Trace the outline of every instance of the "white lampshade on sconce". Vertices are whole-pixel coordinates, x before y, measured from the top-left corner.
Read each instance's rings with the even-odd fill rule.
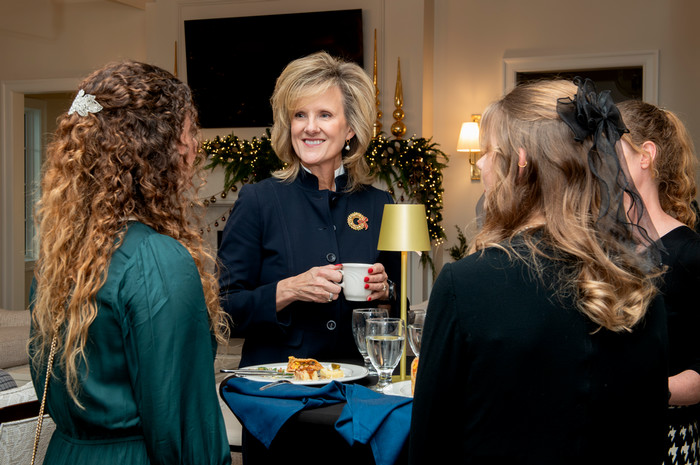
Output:
[[[457,152],[467,152],[468,154],[472,180],[480,180],[480,171],[476,165],[476,163],[479,157],[478,155],[480,151],[479,136],[479,124],[481,115],[472,115],[472,121],[463,123],[461,128],[457,145]]]

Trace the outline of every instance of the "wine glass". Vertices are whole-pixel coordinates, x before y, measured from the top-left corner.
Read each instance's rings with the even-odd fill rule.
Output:
[[[417,313],[416,312],[413,323],[408,326],[408,338],[410,346],[412,350],[416,357],[419,356],[423,327],[425,316],[425,312]]]
[[[371,375],[376,375],[378,374],[371,362],[368,355],[366,346],[365,331],[366,326],[365,322],[367,318],[383,318],[388,317],[388,310],[383,308],[360,308],[353,310],[352,321],[352,330],[357,347],[364,360],[365,367],[366,367]]]
[[[379,375],[379,379],[377,385],[373,388],[375,391],[384,392],[391,384],[391,377],[394,370],[400,361],[404,348],[406,336],[406,329],[404,321],[399,318],[369,318],[366,323],[366,343],[368,355]]]

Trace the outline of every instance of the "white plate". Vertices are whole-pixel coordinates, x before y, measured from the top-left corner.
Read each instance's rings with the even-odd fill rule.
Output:
[[[367,367],[349,364],[337,363],[344,374],[342,378],[310,380],[298,380],[287,378],[292,384],[307,385],[324,385],[334,380],[341,382],[346,382],[361,379],[368,375]],[[257,369],[261,368],[266,369],[286,369],[288,363],[273,363],[246,367],[240,369]],[[269,382],[279,378],[272,376],[262,376],[248,375],[245,378],[256,381]],[[320,362],[325,368],[330,368],[331,364],[337,362]]]
[[[407,397],[413,397],[411,391],[411,380],[406,380],[408,381],[404,381],[393,383],[384,389],[383,393],[389,395],[393,395]]]

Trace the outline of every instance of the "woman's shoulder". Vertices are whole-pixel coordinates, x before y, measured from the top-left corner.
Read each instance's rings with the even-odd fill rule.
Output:
[[[384,200],[388,202],[393,202],[393,199],[391,195],[387,190],[381,189],[373,185],[369,184],[360,184],[358,188],[350,193],[350,195],[365,196],[372,198],[376,198]]]
[[[511,265],[513,263],[514,251],[512,247],[500,244],[496,246],[491,246],[472,253],[452,263],[454,270],[482,270],[486,268],[491,268],[495,266],[500,268],[505,264]]]
[[[672,243],[679,243],[696,244],[700,243],[700,234],[695,231],[687,226],[686,225],[682,225],[670,231],[662,237],[662,241],[665,245],[667,242]]]
[[[677,255],[682,257],[690,255],[697,257],[700,253],[700,234],[699,234],[687,226],[681,226],[670,231],[661,238],[661,242],[669,256]]]
[[[663,261],[667,264],[680,263],[687,267],[700,270],[700,234],[685,225],[674,229],[662,237],[661,241],[665,249],[665,254],[662,254]]]
[[[195,262],[186,247],[177,240],[171,237],[160,233],[147,225],[137,222],[130,222],[122,243],[112,256],[109,266],[108,281],[101,292],[107,300],[112,293],[123,293],[131,294],[144,291],[151,292],[155,289],[161,289],[165,292],[182,292],[193,289],[193,285],[200,283],[198,270]]]
[[[274,197],[281,198],[286,198],[290,195],[294,195],[301,194],[304,190],[298,180],[284,180],[272,176],[254,183],[244,184],[238,192],[238,199],[242,198],[245,200],[254,197],[263,201]]]
[[[293,184],[274,177],[269,177],[264,179],[257,182],[243,184],[239,190],[239,195],[253,192],[257,193],[273,191]]]
[[[144,255],[155,259],[164,256],[176,258],[187,257],[191,260],[191,256],[185,247],[177,240],[170,236],[158,232],[148,225],[138,222],[130,222],[122,243],[118,250],[118,253],[127,257],[132,257],[138,255]]]
[[[181,245],[178,241],[170,236],[158,232],[153,228],[143,223],[135,221],[129,223],[126,234],[124,238],[124,245],[128,244],[138,245],[147,242],[158,244]]]
[[[470,282],[484,283],[485,285],[494,281],[501,282],[504,275],[511,273],[521,274],[521,266],[515,265],[519,262],[514,259],[513,255],[507,248],[493,247],[488,248],[475,252],[454,262],[445,264],[440,272],[441,278],[456,282],[467,280]]]

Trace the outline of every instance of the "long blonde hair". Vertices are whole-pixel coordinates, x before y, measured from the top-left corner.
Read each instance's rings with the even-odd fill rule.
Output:
[[[646,141],[652,141],[657,147],[657,155],[653,161],[653,173],[658,188],[660,205],[665,212],[692,228],[696,225],[698,219],[691,205],[697,194],[695,177],[698,164],[693,142],[683,122],[672,112],[638,100],[630,100],[619,103],[618,107],[630,132],[622,137],[636,150],[642,154],[642,144]]]
[[[35,364],[45,361],[53,334],[58,332],[58,361],[64,369],[68,391],[78,406],[79,365],[86,362],[85,350],[90,326],[97,316],[96,295],[105,282],[110,260],[125,235],[127,220],[135,219],[179,241],[191,254],[200,273],[212,331],[222,343],[227,329],[224,314],[220,306],[213,257],[207,250],[194,220],[191,193],[193,169],[180,152],[186,120],[191,121],[191,138],[197,133],[197,116],[189,88],[168,72],[157,67],[132,61],[109,64],[93,73],[80,84],[80,89],[93,96],[103,109],[97,113],[62,115],[52,141],[48,147],[37,219],[40,232],[39,255],[35,276],[37,285],[33,305],[33,330],[30,347]]]
[[[365,159],[365,154],[371,140],[373,124],[376,117],[376,108],[373,83],[365,71],[357,64],[337,59],[324,52],[319,52],[293,61],[287,65],[277,80],[276,85],[271,101],[273,111],[274,123],[271,133],[272,146],[278,156],[287,166],[283,169],[272,174],[276,177],[288,181],[294,180],[299,172],[301,163],[292,146],[290,130],[292,113],[303,99],[319,95],[335,85],[341,92],[345,116],[355,135],[349,142],[350,149],[343,154],[343,163],[348,173],[348,190],[355,190],[363,184],[370,184],[373,179]]]
[[[588,153],[594,143],[590,136],[581,142],[575,142],[573,132],[557,114],[557,100],[576,95],[577,87],[569,81],[554,80],[518,86],[502,99],[489,106],[483,115],[481,128],[482,150],[492,157],[491,172],[495,181],[486,194],[483,227],[470,246],[472,252],[492,247],[499,247],[518,255],[505,245],[516,237],[522,237],[530,255],[520,256],[542,276],[539,257],[547,257],[562,263],[564,271],[556,285],[559,295],[573,295],[580,311],[598,326],[614,331],[629,331],[642,319],[656,291],[654,279],[658,274],[650,264],[609,234],[595,228],[601,205],[601,188],[589,168]],[[527,166],[519,166],[519,149],[524,149],[527,156]],[[534,222],[545,222],[536,228],[522,230]]]

